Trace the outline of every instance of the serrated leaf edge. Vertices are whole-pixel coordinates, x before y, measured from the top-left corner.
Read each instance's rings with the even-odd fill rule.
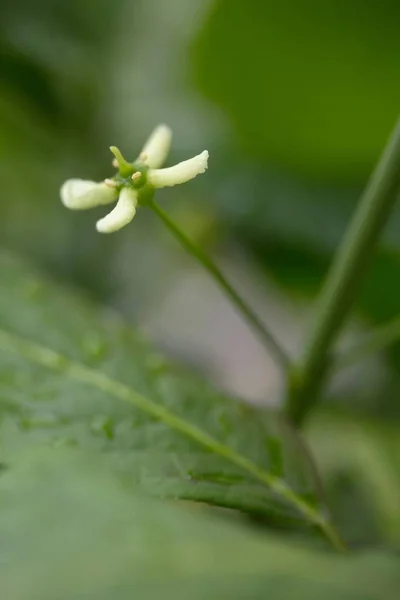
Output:
[[[336,549],[340,550],[344,549],[343,543],[329,519],[299,496],[281,479],[257,466],[254,462],[238,453],[229,446],[221,443],[195,425],[191,424],[156,402],[136,391],[131,387],[111,378],[105,374],[72,360],[48,347],[38,344],[0,328],[0,347],[7,352],[14,353],[28,361],[61,373],[81,383],[87,384],[134,406],[138,409],[158,419],[170,427],[246,471],[291,505],[312,524],[318,526]]]

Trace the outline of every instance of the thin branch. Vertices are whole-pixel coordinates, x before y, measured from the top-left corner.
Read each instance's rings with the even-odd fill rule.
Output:
[[[193,256],[203,267],[207,271],[238,310],[245,318],[253,328],[264,345],[272,354],[281,368],[286,372],[290,364],[290,360],[286,352],[266,326],[228,281],[217,266],[207,254],[196,244],[187,237],[183,232],[162,209],[156,202],[152,201],[149,205],[156,215],[162,220],[165,225],[187,252]]]

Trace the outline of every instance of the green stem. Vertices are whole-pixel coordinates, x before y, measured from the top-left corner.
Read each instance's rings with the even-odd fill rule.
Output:
[[[322,388],[328,374],[331,349],[348,314],[353,305],[363,276],[369,263],[380,234],[387,221],[395,202],[400,186],[400,120],[371,178],[350,225],[337,252],[313,313],[315,315],[304,353],[292,374],[290,383],[286,409],[290,418],[295,425],[300,425],[317,401]]]
[[[193,256],[205,269],[219,286],[240,312],[252,326],[265,346],[273,355],[280,366],[286,372],[289,367],[289,357],[276,340],[274,336],[266,327],[259,318],[242,298],[235,290],[209,256],[205,254],[203,250],[187,237],[154,200],[148,205],[162,221],[187,252]]]
[[[331,368],[336,371],[352,366],[366,358],[383,350],[400,339],[400,317],[397,317],[369,334],[363,342],[356,345],[345,353],[336,357]]]

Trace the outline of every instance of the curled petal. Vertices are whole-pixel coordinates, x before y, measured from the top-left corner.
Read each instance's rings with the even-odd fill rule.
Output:
[[[167,125],[159,125],[153,132],[147,141],[141,153],[140,157],[146,165],[152,168],[160,168],[166,159],[170,149],[172,137],[172,131]]]
[[[129,188],[123,188],[118,201],[114,209],[107,215],[98,221],[96,225],[97,231],[104,233],[111,233],[117,231],[129,223],[133,218],[135,216],[137,203],[138,202],[136,190]]]
[[[87,209],[101,205],[105,205],[115,201],[118,195],[116,190],[104,183],[98,183],[91,181],[76,179],[69,179],[61,186],[60,194],[62,202],[67,208],[75,210],[82,210]]]
[[[202,153],[188,160],[182,162],[170,168],[158,169],[149,169],[147,176],[150,184],[157,188],[169,186],[173,186],[179,184],[184,183],[205,172],[208,165],[208,151],[203,151]]]

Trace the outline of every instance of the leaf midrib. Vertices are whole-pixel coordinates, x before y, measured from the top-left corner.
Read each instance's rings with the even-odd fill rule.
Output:
[[[257,466],[253,461],[238,453],[229,446],[221,443],[195,425],[174,414],[163,406],[138,392],[133,388],[114,379],[101,372],[72,360],[48,347],[36,343],[0,328],[0,347],[7,352],[11,352],[29,361],[65,375],[81,383],[85,383],[114,397],[129,403],[138,409],[158,419],[171,428],[189,438],[210,451],[223,457],[230,462],[246,471],[269,488],[276,494],[298,510],[306,519],[320,528],[335,546],[341,545],[334,542],[335,535],[329,522],[326,517],[300,497],[281,479]]]

